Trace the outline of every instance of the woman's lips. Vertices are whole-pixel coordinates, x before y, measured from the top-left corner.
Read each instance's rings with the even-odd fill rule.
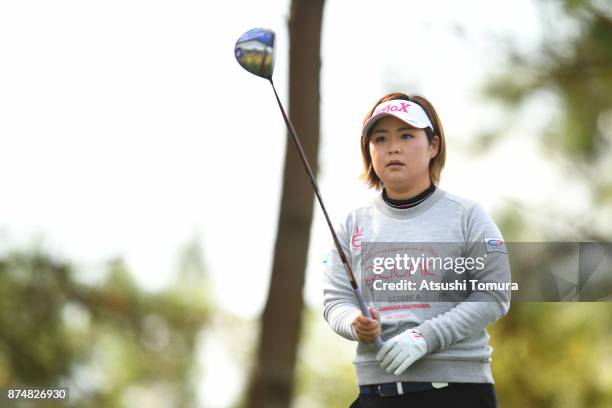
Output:
[[[401,162],[397,161],[391,161],[393,162],[389,162],[386,167],[398,167],[403,166],[405,165]]]

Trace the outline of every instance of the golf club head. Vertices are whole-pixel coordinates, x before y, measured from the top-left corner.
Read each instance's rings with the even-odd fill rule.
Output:
[[[248,31],[241,36],[236,43],[235,48],[235,57],[239,64],[250,73],[266,79],[271,80],[274,67],[275,47],[274,49],[275,35],[274,31],[264,28],[255,28]]]

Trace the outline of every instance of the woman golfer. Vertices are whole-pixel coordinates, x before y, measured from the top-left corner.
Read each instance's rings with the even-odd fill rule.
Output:
[[[360,394],[350,407],[497,407],[497,401],[490,364],[492,351],[486,326],[508,313],[511,292],[498,284],[511,281],[506,247],[499,229],[479,204],[443,191],[438,186],[446,155],[444,130],[433,105],[425,97],[393,93],[382,97],[368,113],[363,125],[361,140],[364,179],[368,186],[380,191],[371,204],[350,213],[338,231],[338,237],[359,282],[362,294],[371,294],[373,320],[362,315],[335,248],[325,264],[324,316],[333,330],[345,338],[358,342],[354,361]],[[406,288],[389,284],[394,281],[426,286]],[[374,341],[380,335],[384,345],[378,350]],[[394,253],[393,248],[404,248]]]

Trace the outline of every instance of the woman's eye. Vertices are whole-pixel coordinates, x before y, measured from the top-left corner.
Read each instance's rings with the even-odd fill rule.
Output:
[[[375,138],[375,142],[378,143],[385,141],[385,136],[378,136]]]
[[[410,134],[402,134],[401,138],[403,139],[407,139],[415,137],[414,136]]]

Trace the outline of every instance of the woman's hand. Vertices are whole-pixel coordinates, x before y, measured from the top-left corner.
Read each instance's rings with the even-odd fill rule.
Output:
[[[417,360],[427,354],[428,350],[428,346],[420,331],[413,328],[393,337],[384,343],[382,347],[378,352],[376,358],[380,362],[381,368],[385,369],[390,374],[400,375],[411,365]]]
[[[360,313],[353,319],[352,325],[354,328],[360,342],[366,343],[370,343],[374,342],[375,338],[381,335],[380,317],[378,311],[372,308],[368,308],[370,313],[373,318],[371,319],[364,316]]]

